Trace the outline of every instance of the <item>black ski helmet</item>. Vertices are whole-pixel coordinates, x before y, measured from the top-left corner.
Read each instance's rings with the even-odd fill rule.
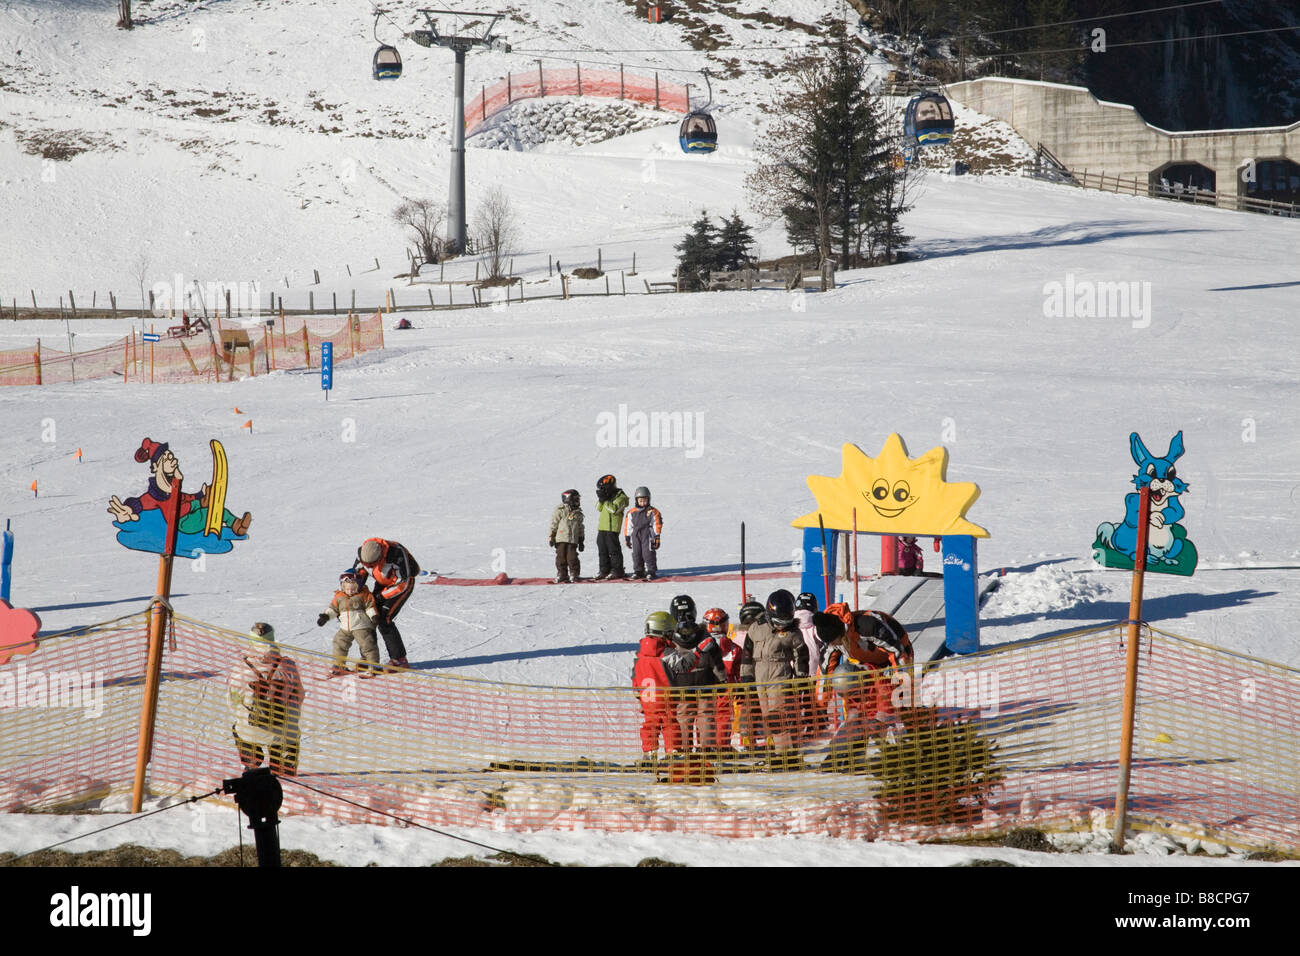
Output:
[[[672,639],[677,646],[685,648],[695,648],[705,636],[705,631],[699,624],[694,621],[679,620]]]
[[[686,621],[695,623],[697,612],[695,603],[689,595],[682,594],[673,598],[670,607],[671,612],[676,620],[680,623]]]
[[[768,621],[775,629],[788,629],[794,624],[795,598],[787,589],[778,589],[769,595],[766,607]]]
[[[615,476],[611,474],[606,474],[597,480],[596,489],[597,497],[601,500],[607,500],[612,498],[617,488],[617,480]]]
[[[753,600],[749,600],[744,603],[739,610],[738,615],[741,626],[746,627],[763,616],[764,610],[763,605]]]
[[[811,592],[801,592],[796,599],[795,605],[796,609],[801,609],[815,612],[820,611],[816,595]]]
[[[578,491],[574,489],[570,489],[562,492],[562,504],[577,507],[580,503],[580,495]]]

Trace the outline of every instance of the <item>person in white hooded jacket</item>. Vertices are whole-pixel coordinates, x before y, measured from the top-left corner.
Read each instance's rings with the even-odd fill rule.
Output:
[[[275,640],[273,626],[259,621],[249,630],[250,643],[232,670],[227,680],[228,706],[233,717],[232,732],[241,762],[246,769],[255,769],[265,761],[276,775],[293,776],[297,774],[300,740],[299,717],[305,694],[296,662],[284,655]]]

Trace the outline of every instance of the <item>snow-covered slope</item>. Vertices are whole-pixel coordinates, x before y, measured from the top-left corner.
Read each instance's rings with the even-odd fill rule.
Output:
[[[1129,578],[1094,568],[1088,556],[1097,523],[1120,520],[1131,477],[1130,430],[1161,451],[1183,430],[1186,525],[1203,563],[1193,579],[1148,575],[1147,618],[1173,632],[1297,666],[1300,460],[1293,285],[1278,265],[1295,259],[1295,223],[1002,178],[934,175],[907,220],[917,260],[886,269],[843,272],[836,291],[800,298],[769,292],[540,301],[469,312],[411,314],[416,330],[388,335],[388,351],[337,367],[333,397],[326,403],[314,374],[282,372],[228,385],[149,387],[105,381],[0,391],[0,502],[18,537],[13,603],[39,611],[47,631],[136,612],[152,595],[155,560],[115,544],[107,497],[140,493],[148,474],[131,457],[145,436],[172,444],[193,487],[206,478],[208,438],[225,441],[231,460],[230,507],[254,514],[249,541],[176,575],[175,606],[185,614],[239,629],[269,619],[288,644],[324,647],[314,619],[361,539],[378,533],[407,543],[426,567],[451,576],[547,575],[546,521],[561,492],[613,471],[624,488],[649,485],[667,520],[661,561],[670,569],[730,568],[738,562],[738,523],[747,522],[750,567],[787,567],[800,539],[788,523],[809,508],[806,474],[836,474],[846,440],[875,455],[890,432],[902,433],[913,456],[942,443],[950,449],[949,479],[981,485],[971,518],[992,531],[980,552],[981,570],[1007,569],[1002,593],[985,609],[983,639],[996,644],[1125,617]],[[263,282],[295,306],[337,290],[374,303],[390,285],[418,300],[425,292],[394,281],[406,239],[385,218],[400,195],[444,193],[444,146],[400,133],[433,127],[449,101],[422,85],[368,81],[369,20],[304,2],[136,5],[153,22],[122,35],[88,6],[12,3],[4,8],[0,215],[6,222],[0,291],[8,300],[34,287],[44,303],[68,288],[134,293],[129,264],[145,249],[154,278]],[[515,267],[541,291],[549,254],[571,268],[596,261],[662,278],[690,218],[747,209],[743,187],[756,121],[736,92],[725,146],[711,157],[683,157],[666,126],[567,151],[472,153],[471,194],[504,183],[519,208],[526,237]],[[400,620],[417,666],[528,684],[623,685],[643,620],[681,588],[670,584],[462,588],[421,585]],[[702,443],[696,448],[601,447],[596,416],[622,408],[693,415]],[[1044,308],[1051,282],[1144,282],[1145,315],[1049,317]],[[613,5],[550,4],[536,12],[535,34],[635,47],[648,27],[604,15]],[[182,107],[107,106],[137,83],[196,97],[197,56],[213,89],[248,102],[230,122]],[[82,129],[100,145],[50,168],[23,147],[37,128]],[[0,349],[66,335],[62,322],[2,323]],[[700,607],[737,605],[739,586],[719,581],[689,588]],[[77,323],[78,348],[113,340],[133,321]],[[760,233],[764,253],[784,252],[779,226]],[[450,72],[432,53],[407,69]],[[207,53],[190,48],[196,26],[205,28]],[[12,80],[17,47],[31,68]],[[160,58],[160,36],[177,46]]]

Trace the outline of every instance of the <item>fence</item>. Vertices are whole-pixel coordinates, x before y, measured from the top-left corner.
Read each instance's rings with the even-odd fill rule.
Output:
[[[736,837],[794,834],[897,840],[991,835],[1021,827],[1091,831],[1101,816],[1113,823],[1125,656],[1123,627],[1117,625],[1000,649],[895,675],[894,700],[904,721],[889,737],[841,726],[839,744],[829,743],[839,719],[833,698],[819,710],[825,729],[802,740],[804,766],[776,774],[762,757],[710,755],[683,762],[643,762],[640,700],[633,688],[572,688],[511,685],[419,670],[369,679],[323,679],[332,661],[323,654],[285,647],[300,673],[305,695],[296,716],[300,747],[298,773],[285,783],[285,812],[319,814],[350,822],[391,823],[377,809],[429,825],[511,830],[674,831]],[[1131,827],[1236,846],[1300,854],[1300,671],[1147,629],[1143,635],[1129,818]],[[145,662],[147,616],[143,614],[41,640],[36,651],[0,667],[0,812],[56,811],[98,801],[101,808],[121,808],[131,786]],[[200,622],[177,617],[164,665],[149,781],[152,796],[185,796],[210,790],[239,771],[227,694],[228,675],[250,651],[244,636]],[[729,724],[717,741],[742,742],[730,732],[748,730],[745,712],[711,695],[703,703]],[[936,718],[952,722],[947,731],[923,729]],[[684,716],[687,700],[661,699]]]
[[[174,383],[229,381],[287,368],[311,367],[313,355],[319,356],[322,341],[335,343],[334,360],[341,361],[384,346],[381,312],[367,317],[348,315],[340,326],[336,317],[290,323],[283,313],[271,323],[249,328],[229,325],[224,328],[214,318],[210,336],[200,324],[194,334],[173,336],[161,333],[158,342],[146,342],[135,331],[110,346],[74,353],[48,348],[37,339],[32,349],[0,351],[0,385],[39,385],[117,377],[125,382]]]
[[[689,112],[689,85],[661,82],[657,72],[648,77],[626,73],[621,65],[618,70],[583,70],[580,64],[572,68],[542,69],[539,64],[538,70],[508,75],[493,85],[482,87],[479,98],[466,104],[466,136],[472,135],[491,117],[517,100],[550,96],[593,96],[628,100],[679,113]]]
[[[1082,187],[1138,196],[1175,200],[1216,207],[1279,216],[1286,218],[1300,218],[1300,203],[1289,203],[1248,197],[1226,192],[1187,187],[1179,183],[1170,184],[1163,181],[1156,183],[1134,178],[1128,178],[1085,170],[1081,172],[1065,170],[1063,174],[1055,169],[1041,174],[1034,172],[1030,174],[1060,182],[1065,178]]]

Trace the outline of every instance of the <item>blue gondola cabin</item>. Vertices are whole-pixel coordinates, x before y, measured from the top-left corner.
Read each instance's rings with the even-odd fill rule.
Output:
[[[936,146],[948,144],[953,136],[955,126],[951,104],[945,97],[938,93],[931,92],[914,97],[907,105],[904,122],[905,137],[919,146]]]
[[[683,153],[711,153],[717,149],[717,136],[716,125],[708,113],[696,111],[689,114],[683,119],[679,133],[679,141]]]
[[[396,48],[386,45],[381,45],[374,54],[373,63],[373,75],[376,80],[388,80],[400,78],[402,71],[402,63],[400,55]]]

